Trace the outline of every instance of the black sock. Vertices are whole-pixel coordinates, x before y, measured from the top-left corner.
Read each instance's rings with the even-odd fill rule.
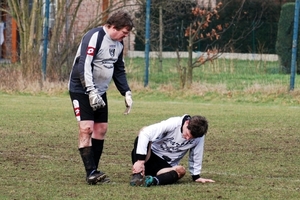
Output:
[[[104,144],[104,140],[100,140],[92,138],[92,148],[94,156],[92,157],[94,157],[94,161],[96,166],[96,170],[98,168],[100,159],[102,154]]]
[[[95,162],[94,161],[92,147],[82,147],[84,148],[79,148],[79,151],[85,168],[87,176],[88,176],[95,170],[96,170]]]
[[[175,170],[171,170],[173,171],[168,172],[155,176],[157,177],[152,177],[154,178],[153,183],[153,185],[163,185],[172,184],[176,182],[179,178],[177,172]]]

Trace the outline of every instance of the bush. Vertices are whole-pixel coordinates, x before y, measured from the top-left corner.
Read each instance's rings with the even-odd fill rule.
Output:
[[[282,6],[282,8],[278,25],[278,29],[276,45],[276,51],[280,59],[280,62],[283,72],[289,73],[290,71],[291,65],[292,45],[293,41],[294,19],[295,3],[287,3]],[[298,45],[297,43],[298,48],[297,55],[297,73],[300,73],[300,69],[299,48],[299,43],[300,45],[299,39],[298,40]],[[298,34],[298,38],[299,38],[299,33]]]

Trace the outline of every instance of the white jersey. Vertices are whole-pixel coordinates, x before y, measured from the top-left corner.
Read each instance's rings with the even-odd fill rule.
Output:
[[[152,125],[143,128],[140,133],[137,148],[136,153],[142,155],[147,155],[147,147],[149,142],[152,142],[151,148],[154,153],[161,158],[165,160],[172,166],[178,165],[180,161],[189,150],[189,155],[188,164],[191,175],[200,175],[202,166],[203,155],[204,145],[205,136],[198,138],[187,140],[182,137],[182,126],[184,122],[183,120],[186,115],[180,117],[172,117],[168,119]]]

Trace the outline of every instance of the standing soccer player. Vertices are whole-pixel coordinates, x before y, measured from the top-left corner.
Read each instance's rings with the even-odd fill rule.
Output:
[[[165,185],[174,183],[185,175],[186,171],[179,163],[186,153],[189,152],[189,158],[188,160],[190,175],[191,173],[193,181],[203,183],[210,182],[214,182],[213,180],[200,177],[203,156],[205,135],[208,129],[208,123],[205,117],[197,115],[196,116],[184,115],[183,116],[173,117],[155,124],[142,128],[138,136],[135,141],[134,148],[132,151],[132,161],[133,165],[132,170],[132,178],[129,185],[136,186],[143,186],[148,187],[152,185]]]
[[[134,26],[130,15],[122,10],[111,15],[108,19],[105,25],[90,30],[84,35],[78,48],[73,64],[68,87],[71,100],[73,105],[74,111],[79,127],[79,150],[86,172],[86,180],[88,184],[95,184],[98,182],[110,181],[106,178],[106,174],[98,170],[99,162],[101,157],[104,144],[105,135],[108,127],[108,104],[106,92],[111,81],[113,79],[116,86],[119,91],[125,98],[125,103],[126,109],[124,114],[129,114],[132,104],[131,91],[127,81],[123,58],[123,39],[127,36]]]

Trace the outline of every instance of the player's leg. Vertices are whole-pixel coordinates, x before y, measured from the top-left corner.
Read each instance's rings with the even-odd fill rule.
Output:
[[[93,129],[94,129],[92,136],[92,148],[94,156],[94,160],[96,167],[96,169],[99,169],[99,165],[103,150],[104,146],[105,135],[106,135],[108,127],[108,104],[106,94],[105,92],[102,96],[102,98],[106,104],[107,105],[103,108],[97,109],[94,113],[94,125]],[[107,177],[105,180],[101,180],[101,182],[108,182],[110,181]],[[99,172],[103,174],[105,173],[98,171]]]
[[[163,185],[172,184],[176,182],[184,176],[186,172],[185,168],[182,166],[176,166],[174,167],[164,168],[157,172],[157,175],[153,177],[152,184],[151,181],[151,177],[148,177],[148,182],[146,186],[151,185]]]
[[[138,173],[133,173],[132,176],[130,183],[131,186],[138,186],[143,184],[144,176],[142,173],[142,172]],[[136,155],[136,151],[138,142],[138,138],[137,136],[134,143],[134,147],[131,153],[132,163],[133,165],[138,159]],[[151,155],[151,143],[149,142],[148,147],[148,151],[145,159],[146,163],[149,159]]]
[[[95,111],[94,112],[94,125],[93,129],[94,129],[92,136],[92,147],[94,155],[94,159],[96,166],[96,168],[98,168],[104,145],[104,141],[107,130],[108,124],[108,106],[106,94],[105,92],[102,96],[102,98],[106,104],[107,105],[103,108],[98,109]]]
[[[186,171],[184,167],[180,165],[179,165],[177,166],[176,166],[168,168],[164,168],[157,172],[157,175],[159,175],[170,172],[171,171],[176,171],[178,175],[178,178],[181,179],[186,173]]]
[[[93,111],[89,104],[89,100],[87,95],[83,94],[75,93],[70,93],[70,95],[74,109],[74,113],[78,122],[79,128],[79,137],[78,148],[85,168],[86,174],[86,181],[90,184],[96,184],[100,180],[105,178],[105,174],[98,173],[94,160],[94,156],[92,148],[91,138],[93,131],[94,126],[93,115]]]
[[[79,150],[86,172],[86,181],[90,184],[95,184],[99,181],[104,179],[105,178],[105,174],[98,172],[97,169],[96,164],[94,160],[94,152],[92,146],[91,137],[93,130],[94,122],[89,120],[84,120],[86,121],[80,121],[79,124],[80,129],[79,134]]]
[[[107,131],[107,123],[95,123],[94,126],[94,131],[92,135],[92,147],[94,154],[94,159],[96,166],[96,168],[98,168],[100,159],[103,151],[105,135]]]
[[[164,185],[176,183],[178,180],[184,176],[186,172],[183,166],[176,166],[178,167],[165,168],[159,171],[157,175],[155,176],[150,176],[152,175],[145,176],[143,182],[143,186],[148,187],[152,185]]]
[[[182,166],[176,166],[172,167],[163,159],[157,156],[153,153],[152,153],[151,157],[147,163],[145,165],[146,171],[146,175],[148,175],[144,178],[143,185],[144,186],[148,187],[152,185],[163,185],[172,184],[176,182],[185,175],[186,171],[184,167]]]
[[[179,166],[178,169],[174,167],[174,168],[170,166],[167,161],[161,158],[155,154],[151,151],[150,159],[145,162],[145,174],[146,176],[141,180],[137,181],[136,186],[143,186],[148,187],[152,185],[162,185],[174,183],[179,179],[179,175],[175,169],[179,171],[180,173],[184,174],[185,172],[180,171],[180,170]]]

